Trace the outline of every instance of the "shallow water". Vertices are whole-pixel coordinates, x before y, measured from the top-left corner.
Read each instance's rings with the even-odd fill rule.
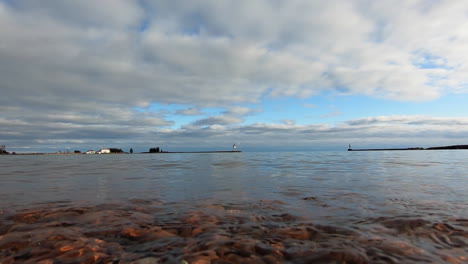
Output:
[[[468,167],[467,163],[468,151],[460,150],[436,151],[338,152],[170,154],[0,156],[0,263],[74,263],[78,262],[149,263],[237,263],[241,262],[266,263],[468,263]]]

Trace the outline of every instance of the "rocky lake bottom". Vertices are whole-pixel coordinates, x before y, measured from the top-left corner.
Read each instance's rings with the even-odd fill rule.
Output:
[[[262,200],[247,205],[233,204],[203,204],[186,211],[184,204],[165,204],[157,201],[133,200],[126,204],[104,204],[96,206],[70,207],[58,204],[47,204],[40,207],[22,210],[18,212],[2,211],[0,221],[0,263],[137,263],[141,264],[158,263],[436,263],[468,263],[468,219],[448,218],[433,222],[420,218],[399,216],[370,218],[350,222],[346,226],[315,224],[313,220],[285,212],[283,202]]]

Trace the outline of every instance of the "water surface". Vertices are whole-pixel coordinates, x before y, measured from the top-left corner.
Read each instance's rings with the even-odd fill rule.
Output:
[[[433,151],[345,152],[209,153],[187,154],[78,155],[0,156],[0,207],[2,226],[0,230],[0,261],[15,263],[15,258],[32,262],[53,260],[72,263],[72,257],[81,261],[125,263],[143,261],[150,263],[174,262],[207,263],[218,261],[264,263],[340,262],[353,263],[468,263],[468,164],[468,150],[440,150]],[[40,251],[45,245],[57,251]],[[33,231],[46,228],[48,233]],[[103,223],[111,224],[104,228]]]

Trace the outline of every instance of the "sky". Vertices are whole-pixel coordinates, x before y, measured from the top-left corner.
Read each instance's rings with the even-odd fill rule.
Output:
[[[468,143],[468,1],[464,0],[255,0],[132,1],[118,0],[87,0],[73,1],[51,0],[0,0],[0,145],[6,145],[6,151],[25,152],[49,152],[97,149],[107,147],[144,151],[157,146],[169,151],[194,150],[229,150],[234,143],[243,151],[346,150],[349,143],[354,148],[381,147],[427,147]]]

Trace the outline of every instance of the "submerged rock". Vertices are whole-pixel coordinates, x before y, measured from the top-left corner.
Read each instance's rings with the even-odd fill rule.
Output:
[[[59,208],[36,208],[0,217],[2,225],[0,236],[0,263],[128,263],[141,264],[164,263],[366,263],[402,263],[407,262],[466,263],[468,238],[464,222],[457,219],[447,219],[433,223],[421,218],[384,217],[359,221],[343,226],[314,224],[311,220],[281,211],[281,203],[272,208],[270,203],[260,202],[251,207],[255,210],[246,209],[233,213],[225,206],[217,204],[203,209],[181,211],[175,214],[163,205],[139,201],[131,206],[107,205],[93,207]]]

